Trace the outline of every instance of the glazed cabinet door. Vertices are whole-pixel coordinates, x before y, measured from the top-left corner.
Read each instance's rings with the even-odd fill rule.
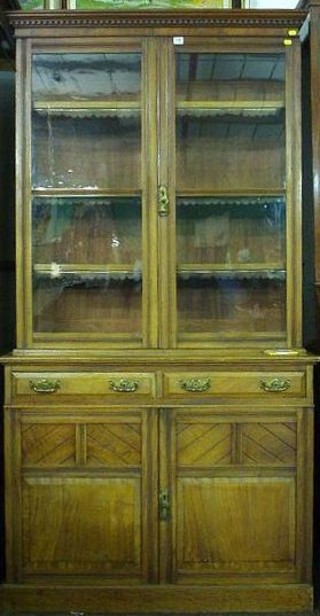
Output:
[[[163,511],[160,534],[161,574],[162,579],[173,583],[190,584],[248,583],[291,583],[306,580],[310,574],[305,567],[306,546],[310,544],[310,528],[306,527],[310,514],[304,509],[309,488],[304,476],[307,459],[306,443],[310,437],[311,416],[302,410],[289,412],[251,409],[240,413],[235,409],[189,408],[163,410],[161,419],[162,447],[166,447],[167,457],[162,463],[160,484],[170,506]]]
[[[165,278],[164,285],[171,287],[167,331],[168,344],[184,347],[216,345],[254,345],[293,346],[300,344],[301,238],[295,225],[300,216],[301,200],[296,179],[300,177],[299,160],[295,153],[299,148],[299,89],[295,80],[299,72],[299,44],[290,47],[288,51],[281,45],[259,50],[257,44],[211,44],[187,38],[182,42],[170,42],[162,61],[169,71],[166,89],[175,104],[166,120],[168,133],[172,136],[167,142],[172,154],[163,157],[163,183],[167,182],[171,206],[167,211],[173,249],[163,251],[170,255],[168,266],[170,284]],[[172,295],[175,299],[176,311],[172,311]],[[163,108],[168,95],[163,95]],[[292,244],[298,250],[293,255]]]
[[[153,258],[155,242],[150,202],[154,188],[151,179],[156,159],[152,144],[154,140],[153,86],[151,81],[153,57],[152,44],[126,41],[122,44],[102,45],[94,52],[84,45],[81,50],[65,47],[54,53],[50,47],[24,54],[22,61],[29,77],[27,88],[21,85],[25,124],[21,131],[25,144],[24,166],[26,181],[18,212],[23,219],[24,243],[20,257],[25,276],[19,279],[19,284],[26,285],[25,304],[19,318],[19,338],[25,338],[24,344],[45,346],[55,344],[69,347],[81,343],[93,346],[110,345],[131,347],[154,346],[156,334],[154,330],[154,310],[151,305],[156,305],[156,263]]]
[[[29,581],[42,578],[60,580],[74,578],[86,582],[103,580],[103,584],[135,584],[155,581],[157,574],[157,501],[154,496],[156,487],[153,461],[157,450],[157,441],[155,437],[155,415],[152,409],[145,410],[138,408],[128,410],[121,408],[104,410],[103,414],[89,409],[84,413],[58,411],[48,413],[46,409],[26,412],[10,411],[6,419],[8,439],[11,445],[8,479],[11,489],[11,501],[8,505],[8,528],[12,529],[8,538],[8,575],[11,581]]]

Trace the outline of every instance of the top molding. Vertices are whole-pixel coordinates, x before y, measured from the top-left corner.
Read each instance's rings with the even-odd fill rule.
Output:
[[[124,10],[120,11],[112,10],[108,11],[54,10],[26,12],[21,10],[8,13],[10,25],[16,30],[28,28],[36,29],[47,28],[58,28],[65,27],[69,28],[94,27],[131,27],[135,28],[144,27],[202,27],[222,26],[229,27],[253,27],[264,28],[268,27],[289,28],[300,28],[306,16],[306,10],[254,10],[250,9],[228,10],[187,9],[183,11],[172,10],[168,11],[152,10],[130,11]]]

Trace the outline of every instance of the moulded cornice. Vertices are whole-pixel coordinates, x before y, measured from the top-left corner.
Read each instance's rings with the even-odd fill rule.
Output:
[[[221,27],[275,27],[282,28],[299,27],[305,19],[306,12],[302,10],[270,10],[266,11],[256,10],[189,10],[180,11],[162,11],[158,10],[130,11],[85,11],[71,10],[57,11],[59,10],[25,12],[21,11],[8,12],[9,22],[14,29],[25,28],[57,28],[66,27],[70,28],[93,27],[98,28],[109,27],[163,27],[167,26],[178,27],[210,27],[214,26]]]

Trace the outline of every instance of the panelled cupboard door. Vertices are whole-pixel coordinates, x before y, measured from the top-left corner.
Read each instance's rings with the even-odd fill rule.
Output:
[[[203,37],[186,36],[178,46],[174,38],[157,36],[99,40],[91,53],[85,41],[74,49],[70,43],[55,47],[22,42],[19,75],[28,75],[18,83],[19,118],[23,113],[24,123],[18,122],[18,134],[23,144],[26,181],[18,198],[18,246],[19,272],[18,347],[75,346],[141,348],[248,346],[299,347],[301,343],[301,240],[298,222],[301,218],[300,173],[300,101],[299,97],[300,49],[298,41],[286,49],[280,41],[265,45],[255,39],[222,41],[207,34]]]
[[[115,411],[105,410],[104,414],[90,413],[89,409],[82,414],[59,412],[54,415],[39,411],[35,413],[13,412],[9,419],[10,428],[16,431],[11,463],[12,468],[20,468],[21,485],[12,484],[13,519],[10,524],[13,533],[9,540],[10,568],[14,581],[28,581],[34,576],[39,580],[41,576],[59,578],[77,576],[77,580],[103,579],[104,584],[132,584],[155,580],[156,567],[157,501],[154,501],[155,487],[151,452],[156,451],[157,443],[154,437],[154,413],[152,409],[145,411],[137,408],[128,410],[119,408]]]
[[[249,580],[264,583],[292,583],[301,579],[303,568],[302,549],[306,547],[302,538],[304,495],[308,488],[299,482],[306,462],[304,445],[299,436],[307,429],[310,419],[298,411],[273,413],[253,410],[247,413],[230,412],[188,408],[179,410],[170,409],[162,411],[161,419],[162,447],[166,447],[168,458],[162,463],[160,484],[170,506],[163,513],[160,532],[161,554],[160,574],[163,581],[178,583],[212,584],[223,583],[245,583]]]

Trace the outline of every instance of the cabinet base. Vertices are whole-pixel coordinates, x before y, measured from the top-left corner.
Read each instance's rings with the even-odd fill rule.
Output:
[[[4,585],[0,586],[0,612],[7,610],[29,612],[65,612],[108,613],[153,613],[170,612],[174,613],[225,612],[296,612],[313,609],[313,588],[309,585],[213,586],[208,588],[200,587],[147,586],[131,587],[67,587],[16,585]]]

